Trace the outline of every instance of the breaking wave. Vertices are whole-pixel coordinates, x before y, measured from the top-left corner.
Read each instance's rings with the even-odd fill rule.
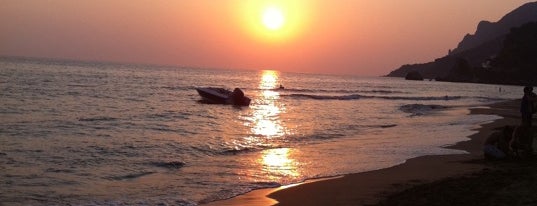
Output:
[[[447,106],[439,105],[433,105],[415,104],[407,104],[400,107],[400,110],[406,113],[410,113],[412,117],[413,116],[418,116],[426,114],[431,112],[434,111],[442,110],[448,108]]]
[[[408,93],[408,92],[389,90],[380,89],[374,90],[334,90],[322,89],[318,90],[314,89],[284,89],[277,88],[273,89],[268,89],[273,91],[288,92],[309,93],[340,93],[353,94],[357,93],[386,94],[399,94]],[[260,89],[254,88],[251,90],[267,90],[265,89]]]
[[[303,99],[307,99],[326,100],[356,100],[362,98],[362,96],[360,95],[348,95],[338,96],[320,95],[302,94],[291,94],[287,96],[289,96],[293,98]]]
[[[177,169],[181,168],[186,165],[186,163],[179,161],[172,161],[168,162],[152,162],[151,165],[158,167],[170,169]]]
[[[464,98],[460,96],[434,96],[430,97],[422,96],[381,96],[361,95],[357,94],[347,95],[341,95],[337,96],[333,95],[325,95],[303,94],[289,94],[287,95],[282,95],[283,97],[287,97],[299,99],[303,99],[326,100],[353,100],[366,99],[370,99],[377,98],[375,99],[398,100],[417,100],[415,101],[426,100],[430,101],[437,100],[456,100]]]

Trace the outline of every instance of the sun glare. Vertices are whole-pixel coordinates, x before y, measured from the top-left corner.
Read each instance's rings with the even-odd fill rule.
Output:
[[[271,30],[277,30],[281,28],[284,24],[285,22],[285,18],[281,9],[277,7],[272,6],[265,9],[262,15],[262,21],[265,27]]]
[[[312,5],[310,1],[304,0],[296,0],[292,1],[284,0],[257,0],[255,1],[240,1],[242,2],[238,8],[240,12],[237,12],[237,16],[238,20],[245,30],[251,34],[257,39],[267,42],[285,42],[300,35],[307,28],[311,18],[311,9]]]
[[[261,74],[261,79],[259,87],[261,89],[273,89],[277,88],[277,84],[279,76],[279,72],[278,71],[270,70],[263,70]]]

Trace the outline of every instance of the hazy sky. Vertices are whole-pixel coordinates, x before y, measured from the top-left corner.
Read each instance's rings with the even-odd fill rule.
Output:
[[[403,64],[425,62],[444,55],[451,49],[468,33],[474,33],[479,20],[497,21],[504,15],[523,4],[532,1],[512,0],[290,0],[259,1],[251,0],[32,0],[0,0],[0,56],[24,56],[140,63],[218,68],[259,69],[272,69],[282,71],[368,75],[384,75]],[[271,30],[263,25],[263,12],[269,7],[275,7],[283,21],[281,28]]]

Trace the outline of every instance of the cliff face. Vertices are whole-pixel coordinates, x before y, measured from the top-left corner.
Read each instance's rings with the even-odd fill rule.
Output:
[[[527,45],[532,45],[537,42],[537,35],[532,34],[532,28],[533,24],[527,24],[530,22],[537,22],[537,2],[532,2],[524,5],[509,13],[496,23],[484,21],[480,22],[475,35],[466,35],[457,48],[452,51],[449,55],[439,58],[432,62],[417,64],[411,64],[403,65],[386,76],[399,77],[405,77],[408,72],[415,71],[420,73],[424,78],[448,81],[467,82],[497,83],[512,84],[523,84],[534,81],[525,77],[527,76],[531,77],[537,81],[537,65],[533,60],[537,61],[537,58],[533,54],[537,55],[536,51],[527,48]],[[514,74],[519,73],[522,68],[526,75]],[[519,30],[512,28],[522,25]],[[529,69],[532,65],[534,69]],[[507,70],[512,71],[506,73]]]
[[[502,18],[497,22],[493,23],[486,21],[482,21],[478,24],[476,32],[473,35],[467,34],[454,50],[451,52],[454,54],[470,49],[474,48],[480,45],[489,41],[505,35],[509,33],[510,29],[514,27],[518,27],[528,22],[537,21],[537,1],[532,3],[528,3],[514,10]]]

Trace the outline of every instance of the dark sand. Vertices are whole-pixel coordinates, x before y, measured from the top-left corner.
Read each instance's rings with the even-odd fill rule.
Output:
[[[537,159],[501,161],[485,161],[482,152],[482,144],[489,134],[505,125],[511,125],[515,126],[519,124],[518,101],[510,101],[492,105],[488,108],[473,109],[472,114],[497,114],[504,118],[481,126],[476,134],[469,136],[470,140],[456,144],[450,148],[468,151],[470,154],[458,155],[446,155],[426,156],[410,159],[406,163],[385,169],[361,173],[346,175],[340,178],[311,182],[283,188],[257,190],[231,199],[211,203],[207,205],[243,205],[266,206],[275,204],[281,206],[294,205],[473,205],[537,205]]]

